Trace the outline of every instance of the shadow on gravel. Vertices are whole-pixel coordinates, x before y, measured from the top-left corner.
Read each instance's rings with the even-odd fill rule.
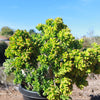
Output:
[[[97,95],[93,96],[95,95],[90,95],[91,99],[89,100],[100,100],[100,95]]]

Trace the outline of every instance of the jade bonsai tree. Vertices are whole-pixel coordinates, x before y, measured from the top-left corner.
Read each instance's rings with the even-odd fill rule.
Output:
[[[53,100],[68,100],[70,95],[71,95],[73,88],[73,84],[76,84],[78,88],[83,89],[85,85],[87,87],[88,83],[86,79],[90,73],[100,74],[100,45],[98,45],[94,43],[92,48],[89,48],[85,50],[82,50],[82,46],[83,40],[78,40],[72,35],[70,30],[67,25],[64,24],[62,18],[57,17],[56,19],[50,19],[46,20],[46,24],[38,24],[37,28],[40,32],[41,30],[41,34],[37,34],[32,36],[30,36],[28,32],[19,30],[16,31],[14,35],[10,38],[10,42],[9,46],[6,50],[5,55],[9,58],[4,64],[6,73],[9,74],[12,72],[16,75],[15,76],[14,82],[21,85],[28,90],[32,91],[36,91],[42,96],[44,96],[48,98],[46,99]],[[8,64],[9,60],[11,62]]]

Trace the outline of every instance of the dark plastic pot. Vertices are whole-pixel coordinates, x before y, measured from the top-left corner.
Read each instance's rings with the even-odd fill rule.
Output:
[[[19,91],[22,93],[24,100],[48,100],[46,98],[39,96],[40,95],[36,92],[29,91],[25,89],[20,85],[19,87]]]

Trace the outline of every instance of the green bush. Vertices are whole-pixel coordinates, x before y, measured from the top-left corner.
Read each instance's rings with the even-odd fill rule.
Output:
[[[0,33],[2,33],[0,34],[5,36],[8,37],[14,34],[14,31],[8,27],[6,25],[4,28],[3,26]]]
[[[83,89],[83,87],[88,85],[88,83],[86,79],[88,76],[88,74],[93,73],[100,74],[100,45],[94,44],[93,43],[93,48],[89,48],[86,50],[82,51],[82,46],[83,40],[76,40],[71,33],[71,32],[67,25],[64,24],[62,18],[57,17],[55,20],[51,19],[46,20],[46,24],[39,24],[36,28],[40,31],[41,31],[42,35],[38,34],[31,37],[28,32],[24,31],[17,30],[14,35],[10,38],[10,44],[8,48],[6,50],[5,55],[9,58],[14,60],[10,60],[10,66],[6,66],[6,62],[8,62],[8,60],[4,63],[5,65],[5,70],[9,75],[9,71],[14,72],[15,76],[14,82],[18,84],[22,84],[26,89],[33,91],[37,91],[40,95],[45,96],[50,100],[67,100],[71,94],[73,89],[73,84],[76,84],[78,88]]]
[[[8,45],[4,42],[1,41],[0,44],[0,65],[2,65],[2,64],[5,60],[6,58],[4,54],[5,50],[6,49]]]

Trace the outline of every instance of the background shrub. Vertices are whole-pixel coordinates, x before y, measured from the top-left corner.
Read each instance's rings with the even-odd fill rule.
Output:
[[[1,41],[0,44],[0,65],[2,65],[2,64],[5,60],[6,58],[4,54],[5,50],[6,49],[8,45],[4,42]]]
[[[8,37],[14,34],[14,31],[8,27],[6,26],[4,27],[2,27],[0,34],[5,36]]]

